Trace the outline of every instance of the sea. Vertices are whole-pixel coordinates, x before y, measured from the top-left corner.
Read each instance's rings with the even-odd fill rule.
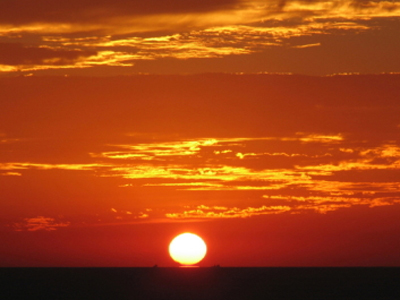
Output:
[[[215,267],[181,268],[166,268],[162,267],[140,268],[0,268],[0,299],[49,299],[53,300],[120,299],[237,299],[269,299],[273,300],[288,299],[316,299],[320,300],[337,299],[343,300],[364,299],[383,299],[400,300],[400,268],[378,267],[358,267],[354,268],[340,267],[305,267],[290,268],[284,267]]]

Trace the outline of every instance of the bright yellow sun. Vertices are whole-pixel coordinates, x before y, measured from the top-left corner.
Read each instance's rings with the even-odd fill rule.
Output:
[[[169,252],[172,259],[177,262],[183,265],[193,265],[201,261],[205,256],[207,251],[207,247],[204,241],[198,236],[194,234],[190,233],[184,233],[175,237],[171,242],[169,246]]]

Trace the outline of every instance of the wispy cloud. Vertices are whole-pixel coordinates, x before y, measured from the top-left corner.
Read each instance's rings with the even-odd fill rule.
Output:
[[[8,163],[0,163],[0,170],[26,170],[30,169],[45,170],[52,170],[56,169],[69,170],[93,170],[100,167],[104,167],[104,165],[98,164],[48,164],[40,163],[18,162],[10,162]]]
[[[233,0],[203,1],[199,3],[176,0],[168,5],[159,0],[151,0],[142,5],[137,1],[129,1],[121,0],[105,3],[105,1],[70,1],[66,3],[59,1],[54,1],[50,4],[43,0],[39,0],[33,5],[28,1],[24,1],[17,6],[4,4],[1,8],[1,18],[4,28],[12,24],[16,27],[23,26],[48,31],[55,30],[59,27],[63,27],[65,31],[82,29],[91,30],[109,30],[114,27],[114,31],[120,29],[135,31],[143,30],[147,25],[149,32],[161,28],[170,28],[177,25],[194,27],[203,26],[214,26],[222,23],[233,25],[253,23],[262,20],[274,19],[309,18],[358,18],[392,16],[399,16],[400,6],[398,2],[378,1],[345,1],[339,0],[323,1],[289,1]],[[53,27],[44,26],[52,23]]]
[[[144,213],[143,211],[132,212],[128,210],[118,210],[114,208],[111,208],[111,212],[115,214],[116,215],[115,218],[117,220],[133,220],[137,219],[138,220],[143,220],[149,218],[149,214],[148,213],[152,210],[150,209],[146,209]]]
[[[211,207],[203,205],[196,206],[198,207],[177,213],[167,213],[165,216],[172,219],[215,219],[238,218],[245,218],[259,215],[272,214],[277,214],[287,212],[291,210],[289,206],[272,206],[250,207],[243,208],[233,207],[230,208],[217,206]]]
[[[299,45],[291,46],[294,48],[301,49],[305,48],[316,47],[321,46],[321,43],[316,43],[312,44],[307,44]]]
[[[342,135],[327,135],[300,133],[296,133],[296,136],[290,137],[257,137],[217,138],[208,138],[184,140],[161,142],[145,143],[130,145],[110,145],[121,149],[126,149],[126,151],[113,151],[98,153],[90,153],[94,157],[103,157],[113,159],[127,159],[150,160],[165,160],[169,157],[190,156],[194,156],[209,149],[213,150],[213,154],[231,154],[234,152],[228,147],[240,148],[244,148],[247,143],[265,141],[298,141],[306,143],[323,143],[328,144],[337,143],[343,140]],[[270,153],[266,152],[260,153],[244,153],[238,152],[234,155],[242,159],[246,156],[271,155],[279,155],[294,156],[297,154],[275,153]]]
[[[186,60],[192,58],[215,58],[236,55],[247,55],[259,52],[271,47],[287,47],[295,50],[321,46],[321,41],[303,44],[290,45],[289,38],[336,34],[349,31],[360,32],[378,28],[372,19],[393,18],[400,17],[400,4],[395,1],[345,1],[339,0],[323,1],[287,1],[233,0],[203,1],[199,3],[176,0],[167,7],[162,0],[154,0],[139,5],[137,1],[118,0],[111,3],[86,1],[70,1],[66,4],[58,0],[51,2],[40,0],[32,7],[31,2],[25,0],[17,6],[0,3],[0,72],[33,71],[37,70],[86,68],[100,66],[132,67],[138,61],[171,58]]]
[[[3,172],[5,173],[0,173],[0,176],[22,176],[22,174],[18,172]]]
[[[15,143],[21,141],[21,139],[17,138],[11,138],[7,137],[7,135],[3,133],[0,132],[0,144],[6,144]]]
[[[23,221],[18,223],[14,223],[12,226],[15,231],[36,231],[40,230],[51,231],[57,230],[57,229],[62,227],[66,227],[70,225],[70,222],[57,221],[56,219],[50,217],[38,216],[36,217],[23,219]]]
[[[95,176],[120,178],[118,186],[125,189],[141,187],[150,189],[155,187],[190,192],[221,191],[253,192],[257,199],[281,200],[271,205],[263,204],[259,207],[290,207],[291,213],[310,211],[325,212],[355,205],[377,206],[382,205],[392,205],[400,201],[400,192],[397,179],[392,173],[400,170],[400,146],[393,140],[374,146],[347,140],[343,134],[297,133],[291,136],[275,137],[229,137],[164,140],[142,143],[107,145],[115,150],[90,154],[97,163],[77,164],[1,163],[0,168],[3,176],[23,176],[25,170],[54,170],[91,171]],[[226,217],[246,213],[235,209],[229,209],[226,213],[209,211],[209,215]],[[133,212],[130,217],[147,218],[151,214],[145,213]],[[265,209],[264,213],[272,213],[277,209]],[[185,214],[194,216],[195,212],[191,210]]]
[[[319,172],[322,174],[332,174],[332,172],[355,170],[395,170],[400,169],[400,148],[398,145],[390,144],[386,144],[378,147],[363,149],[340,149],[345,152],[355,154],[359,157],[350,159],[346,161],[340,161],[339,163],[331,164],[324,164],[296,167],[300,170],[307,170],[316,174]]]
[[[383,182],[378,182],[371,172],[379,171],[386,172],[399,170],[400,153],[398,144],[385,144],[375,147],[350,147],[348,142],[342,135],[298,134],[292,137],[232,138],[205,139],[194,141],[168,142],[138,145],[130,148],[132,152],[110,152],[101,155],[105,158],[124,161],[134,160],[143,162],[132,165],[125,163],[113,167],[111,173],[105,173],[101,176],[114,176],[141,182],[146,179],[157,179],[157,182],[142,182],[143,187],[162,187],[190,191],[256,191],[270,200],[285,199],[283,203],[274,206],[289,206],[292,214],[311,210],[323,213],[341,208],[359,205],[377,206],[382,205],[392,205],[400,201],[400,192],[397,182],[389,178]],[[275,143],[297,145],[298,152],[243,152],[243,150],[260,149],[260,145],[272,147]],[[180,213],[174,216],[206,217],[205,211],[195,209]],[[225,217],[229,216],[220,212],[208,211],[208,217]],[[271,167],[279,161],[280,167]],[[177,163],[180,156],[183,160],[181,164]],[[294,197],[292,193],[302,195]],[[280,193],[279,198],[275,193]],[[131,187],[128,183],[125,187]],[[313,151],[309,152],[311,146]],[[171,155],[174,159],[170,160]]]
[[[92,153],[91,155],[95,157],[105,157],[113,159],[133,159],[152,160],[157,158],[161,159],[164,157],[188,156],[193,155],[199,152],[202,147],[212,146],[218,142],[214,139],[201,139],[199,140],[176,141],[170,142],[156,143],[132,145],[114,145],[119,148],[126,149],[128,150],[126,152],[122,151],[102,152],[104,153],[98,154]]]
[[[74,50],[51,48],[47,46],[29,47],[19,43],[0,43],[0,49],[1,53],[0,58],[0,64],[9,65],[37,65],[41,64],[58,65],[67,65],[82,61],[84,57],[90,57],[96,55],[96,51],[90,51]]]

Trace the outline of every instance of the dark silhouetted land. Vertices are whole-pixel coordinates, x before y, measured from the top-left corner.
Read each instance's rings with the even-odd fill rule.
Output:
[[[88,299],[277,299],[394,299],[400,299],[400,268],[229,268],[221,267],[199,268],[159,268],[5,268],[0,270],[1,278],[1,299],[69,299],[73,300]]]

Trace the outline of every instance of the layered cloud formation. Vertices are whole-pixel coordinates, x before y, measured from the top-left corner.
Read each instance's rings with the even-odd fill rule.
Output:
[[[275,49],[285,49],[294,60],[303,54],[301,49],[320,48],[313,57],[322,56],[327,61],[333,44],[344,44],[348,51],[368,56],[373,55],[373,50],[363,49],[370,38],[387,48],[391,45],[398,49],[399,45],[393,39],[399,32],[400,3],[396,1],[260,1],[256,0],[182,1],[165,2],[160,0],[144,1],[49,1],[41,0],[36,2],[28,1],[3,1],[0,6],[0,71],[5,74],[21,71],[28,73],[43,70],[59,70],[58,74],[67,74],[75,69],[88,73],[81,69],[96,68],[101,74],[105,74],[104,67],[118,68],[121,74],[146,71],[158,73],[150,62],[161,61],[165,64],[169,63],[168,59],[186,60],[191,59],[217,59],[234,56],[245,57],[250,61],[263,60],[274,54]],[[273,72],[279,67],[267,62],[260,68],[245,66],[241,60],[236,67],[227,67],[223,61],[218,63],[219,69],[213,68],[214,60],[206,64],[211,70],[236,71],[260,71]],[[368,68],[377,72],[398,71],[397,65],[390,67],[382,61]],[[307,73],[327,74],[336,69],[330,65],[323,68],[303,69]],[[369,69],[350,65],[337,69],[345,72],[364,71]],[[194,72],[204,71],[200,64],[190,65]],[[282,66],[280,70],[295,72],[299,70]],[[357,44],[343,37],[360,39]],[[187,71],[176,64],[178,72]],[[158,72],[166,72],[165,67],[159,67]],[[374,48],[381,56],[383,49]]]
[[[400,201],[399,178],[400,165],[399,122],[399,75],[314,77],[258,75],[203,75],[199,76],[154,76],[118,77],[113,79],[33,78],[1,79],[3,98],[9,100],[1,108],[1,150],[0,172],[4,203],[8,207],[7,218],[14,220],[7,226],[20,230],[53,230],[59,227],[123,223],[162,222],[242,218],[274,214],[330,213],[341,209],[398,205]]]

